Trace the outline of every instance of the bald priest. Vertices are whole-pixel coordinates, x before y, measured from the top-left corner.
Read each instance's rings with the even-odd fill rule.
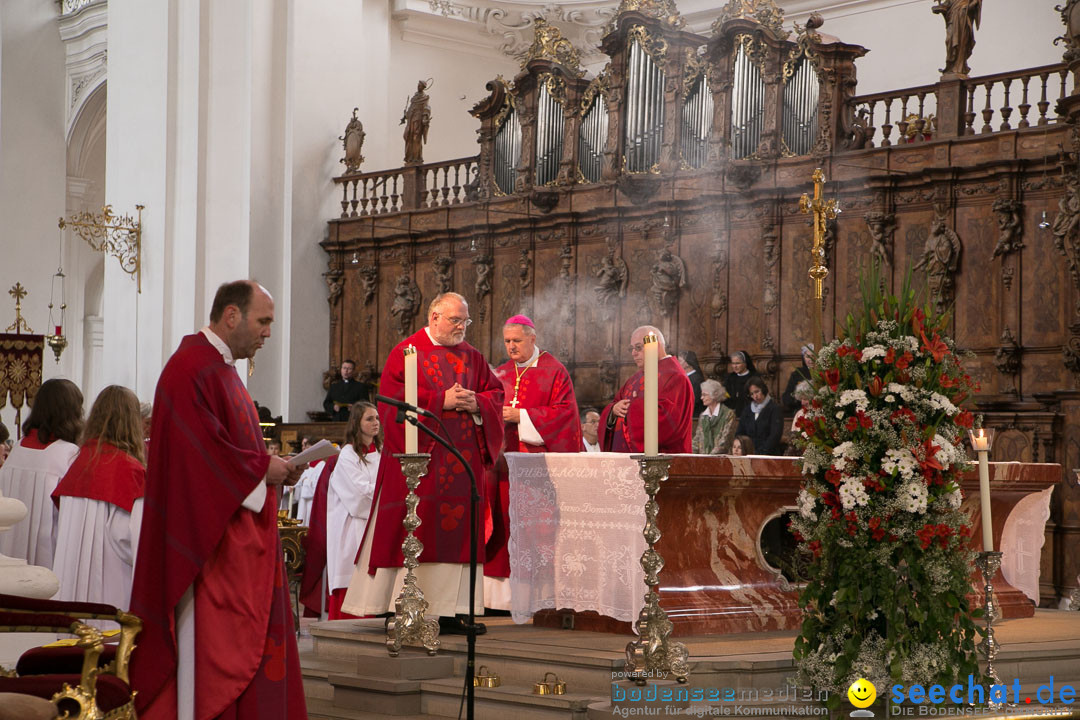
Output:
[[[638,370],[622,387],[613,401],[601,412],[599,434],[601,449],[605,451],[637,453],[644,453],[644,338],[651,333],[657,337],[659,361],[658,366],[658,449],[661,454],[692,453],[692,441],[693,390],[689,379],[676,358],[667,354],[664,337],[656,327],[642,326],[633,331],[629,350]]]

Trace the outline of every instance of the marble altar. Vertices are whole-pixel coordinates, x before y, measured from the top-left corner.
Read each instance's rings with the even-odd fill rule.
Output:
[[[793,509],[801,478],[796,458],[675,455],[669,478],[660,489],[658,523],[663,535],[657,547],[665,562],[660,583],[661,604],[672,621],[675,636],[783,630],[799,628],[798,589],[765,561],[759,544],[763,527],[771,519]],[[618,506],[619,527],[608,530],[625,533],[624,548],[636,559],[645,547],[640,535],[645,515],[641,504],[629,505],[625,472],[616,454],[507,454],[510,476],[511,558],[514,618],[522,623],[533,613],[536,625],[566,627],[568,613],[575,628],[632,633],[626,607],[640,608],[645,589],[639,567],[633,582],[616,583],[625,597],[605,600],[606,606],[621,608],[612,613],[595,601],[596,571],[583,565],[582,553],[559,552],[565,539],[581,546],[583,523],[560,524],[564,506],[577,515],[586,496],[590,513],[597,522],[611,522],[611,507]],[[1044,533],[1038,519],[1048,512],[1050,492],[1062,476],[1059,464],[990,463],[995,545],[1004,551],[1003,570],[993,582],[1005,618],[1032,616],[1038,589],[1038,555]],[[977,550],[981,535],[977,471],[964,475],[964,510],[975,515],[972,536]],[[615,563],[609,532],[597,562],[621,573],[630,572],[622,561]],[[537,566],[537,547],[554,548],[543,555],[549,565]],[[544,523],[520,523],[526,517],[547,517]],[[972,600],[981,604],[981,593],[974,589]]]

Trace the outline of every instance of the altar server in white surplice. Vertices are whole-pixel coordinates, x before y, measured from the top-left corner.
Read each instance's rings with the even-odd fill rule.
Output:
[[[363,401],[352,404],[345,436],[345,442],[329,480],[327,495],[326,535],[327,539],[327,579],[331,595],[329,603],[328,616],[330,620],[355,617],[341,612],[341,605],[355,569],[355,560],[370,515],[380,458],[382,439],[377,408],[371,403]]]
[[[319,478],[326,461],[318,461],[304,470],[295,487],[291,488],[298,499],[296,518],[305,526],[310,526],[310,517]]]
[[[76,444],[82,431],[83,397],[76,385],[68,380],[50,379],[39,388],[29,416],[23,425],[24,438],[12,450],[0,471],[0,495],[21,500],[29,512],[24,519],[0,535],[0,554],[25,560],[30,564],[52,568],[56,535],[57,510],[50,496],[60,479],[68,470],[80,450]]]
[[[96,399],[88,418],[83,445],[76,460],[52,493],[52,499],[60,506],[54,569],[60,581],[58,600],[104,603],[124,609],[129,607],[132,575],[142,517],[143,496],[145,489],[144,441],[138,399],[132,391],[120,386],[108,386]]]

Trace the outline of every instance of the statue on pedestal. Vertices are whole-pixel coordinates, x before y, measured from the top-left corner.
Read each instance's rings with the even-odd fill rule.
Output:
[[[431,84],[422,80],[418,82],[416,91],[409,100],[399,124],[406,125],[403,136],[405,143],[405,153],[404,160],[405,164],[418,164],[423,162],[423,145],[427,140],[431,117],[429,98],[425,91]]]
[[[967,63],[975,44],[974,30],[980,25],[982,0],[938,0],[938,4],[931,9],[934,13],[943,15],[946,25],[946,65],[940,70],[943,74],[964,77],[968,76],[970,69]]]

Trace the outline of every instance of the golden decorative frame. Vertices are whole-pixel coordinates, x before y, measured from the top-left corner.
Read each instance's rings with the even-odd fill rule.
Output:
[[[137,218],[128,215],[118,216],[113,213],[111,205],[105,205],[100,214],[87,211],[77,213],[67,220],[61,217],[58,224],[61,229],[69,227],[95,250],[117,258],[122,269],[137,281],[137,291],[141,294],[141,213],[145,206],[136,204]]]

